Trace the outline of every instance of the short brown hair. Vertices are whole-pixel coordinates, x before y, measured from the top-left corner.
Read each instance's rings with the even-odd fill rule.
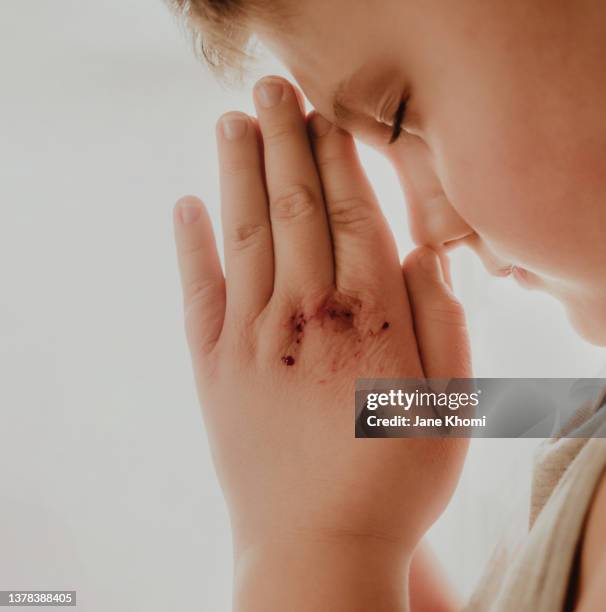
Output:
[[[165,0],[171,9],[182,18],[193,38],[194,48],[204,59],[214,73],[223,78],[232,77],[241,78],[246,65],[253,57],[252,53],[253,41],[251,26],[252,22],[270,17],[278,18],[278,6],[281,2],[274,0]]]

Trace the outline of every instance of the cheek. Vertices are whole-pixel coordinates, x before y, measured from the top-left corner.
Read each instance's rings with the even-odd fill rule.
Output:
[[[539,126],[519,128],[514,121],[502,124],[476,114],[476,121],[469,121],[465,130],[449,129],[440,140],[433,143],[437,171],[446,194],[461,217],[502,257],[536,272],[560,278],[568,278],[578,273],[589,254],[585,251],[588,233],[595,231],[595,207],[591,198],[581,203],[579,185],[583,184],[586,162],[568,146],[556,141],[551,133],[542,131]]]

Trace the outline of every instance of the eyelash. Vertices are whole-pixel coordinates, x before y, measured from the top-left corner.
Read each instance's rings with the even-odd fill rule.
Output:
[[[391,136],[388,144],[391,144],[397,141],[401,135],[403,131],[402,125],[405,119],[406,115],[408,100],[407,98],[403,98],[400,103],[394,115],[392,123],[393,127]]]

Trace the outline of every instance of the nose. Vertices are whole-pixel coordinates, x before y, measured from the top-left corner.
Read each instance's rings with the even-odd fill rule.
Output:
[[[427,245],[439,250],[453,245],[455,241],[473,235],[474,231],[455,210],[445,194],[434,168],[430,152],[425,143],[418,137],[407,134],[397,146],[385,153],[395,168],[405,196],[411,235],[414,242],[419,245]]]

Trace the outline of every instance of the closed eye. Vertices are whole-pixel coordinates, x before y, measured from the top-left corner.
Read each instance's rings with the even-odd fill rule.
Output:
[[[401,100],[399,105],[393,117],[392,124],[392,133],[388,144],[391,144],[398,140],[402,133],[403,132],[402,125],[405,119],[407,107],[408,99],[407,98]]]

